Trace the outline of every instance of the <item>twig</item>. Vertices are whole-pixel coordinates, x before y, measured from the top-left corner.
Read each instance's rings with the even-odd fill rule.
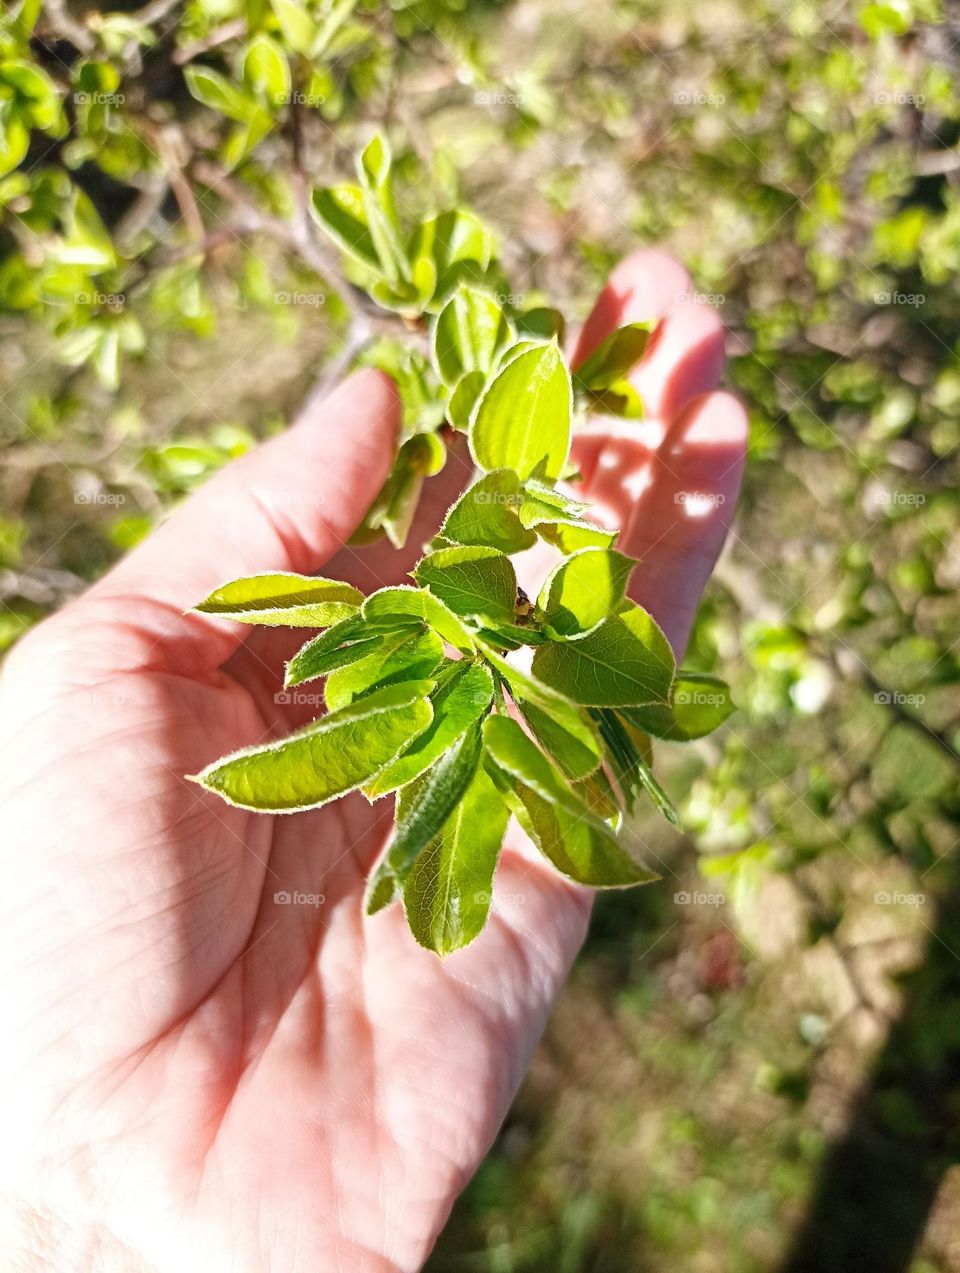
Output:
[[[95,38],[86,26],[74,19],[67,9],[65,0],[46,0],[44,8],[49,25],[55,34],[60,36],[76,47],[81,53],[90,54],[95,47]]]
[[[247,34],[248,28],[246,19],[238,18],[225,23],[215,29],[202,38],[176,49],[171,57],[175,65],[183,65],[206,52],[235,38],[240,38]]]

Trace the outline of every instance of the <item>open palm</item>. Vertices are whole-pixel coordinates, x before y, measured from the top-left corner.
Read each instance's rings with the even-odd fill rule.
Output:
[[[256,631],[182,611],[225,579],[260,570],[319,570],[367,589],[400,581],[468,471],[455,454],[432,487],[408,554],[342,547],[388,472],[399,415],[394,387],[377,372],[352,377],[298,426],[221,473],[94,588],[24,640],[7,660],[0,692],[0,850],[4,859],[0,961],[2,1003],[3,1235],[17,1268],[36,1270],[259,1271],[373,1273],[420,1268],[459,1191],[492,1141],[586,928],[590,897],[531,854],[519,832],[511,831],[499,866],[491,923],[474,945],[443,962],[415,945],[396,906],[367,921],[362,915],[363,884],[392,824],[388,801],[371,808],[359,794],[294,818],[258,816],[226,805],[183,779],[226,752],[287,732],[317,712],[310,704],[276,702],[283,662],[304,634]],[[619,266],[580,336],[581,357],[622,321],[664,316],[636,380],[651,413],[643,424],[589,432],[577,444],[584,491],[622,531],[620,548],[642,558],[634,596],[659,618],[678,652],[724,534],[742,468],[745,424],[737,402],[713,390],[722,368],[722,333],[714,314],[691,301],[684,271],[659,253],[640,253]],[[692,519],[685,491],[712,494]]]

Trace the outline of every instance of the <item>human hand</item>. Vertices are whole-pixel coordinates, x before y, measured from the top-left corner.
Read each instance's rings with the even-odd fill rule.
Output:
[[[587,925],[590,895],[557,875],[512,828],[499,865],[491,920],[475,944],[442,962],[415,944],[397,907],[366,920],[361,905],[365,879],[393,823],[385,801],[372,807],[358,794],[297,817],[266,817],[225,805],[183,778],[228,751],[284,733],[317,713],[314,705],[277,703],[278,669],[303,634],[246,628],[183,611],[227,578],[265,570],[319,571],[368,589],[400,581],[469,471],[455,453],[432,485],[408,553],[342,547],[387,474],[400,417],[394,387],[384,376],[367,371],[353,376],[297,426],[219,474],[98,584],[23,640],[7,661],[0,686],[3,913],[0,929],[0,1010],[7,1029],[2,1058],[2,1236],[17,1270],[251,1273],[276,1269],[382,1273],[419,1269],[459,1192],[496,1134]],[[722,368],[722,332],[715,314],[690,300],[690,280],[659,253],[637,253],[618,267],[579,337],[580,359],[623,321],[664,316],[635,379],[650,414],[641,424],[597,423],[575,445],[585,494],[622,533],[618,548],[642,559],[633,595],[659,619],[679,655],[733,510],[747,429],[740,404],[714,389]],[[315,905],[275,902],[282,893],[313,896]]]

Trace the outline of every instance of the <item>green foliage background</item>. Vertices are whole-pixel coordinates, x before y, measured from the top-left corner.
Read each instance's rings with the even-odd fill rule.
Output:
[[[376,3],[204,0],[111,10],[24,0],[0,21],[0,429],[5,450],[0,529],[0,635],[6,644],[85,585],[200,479],[286,422],[316,380],[330,380],[356,357],[394,368],[416,416],[421,370],[393,341],[391,319],[364,307],[304,212],[308,188],[349,175],[352,155],[379,125],[392,136],[404,210],[414,217],[457,200],[494,225],[519,307],[551,302],[582,316],[613,261],[638,244],[661,244],[680,257],[730,329],[731,379],[751,408],[751,458],[736,532],[703,608],[686,666],[729,676],[741,710],[716,737],[660,761],[689,833],[681,838],[650,822],[650,842],[677,877],[637,895],[602,899],[590,941],[502,1137],[456,1212],[430,1267],[435,1271],[760,1270],[780,1268],[871,1063],[884,1080],[884,1133],[924,1153],[938,1184],[911,1270],[960,1269],[955,1239],[960,1203],[951,1135],[931,1139],[889,1021],[922,994],[928,1007],[905,1055],[948,1071],[956,1041],[936,1024],[960,998],[948,924],[956,889],[958,524],[960,182],[957,14],[931,0],[825,6],[802,0],[648,0]]]

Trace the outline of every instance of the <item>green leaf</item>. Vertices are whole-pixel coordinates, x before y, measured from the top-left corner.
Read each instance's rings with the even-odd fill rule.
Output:
[[[334,0],[328,11],[321,27],[314,41],[311,52],[313,58],[318,59],[324,54],[356,6],[358,0]]]
[[[272,38],[261,31],[250,41],[243,62],[243,78],[253,91],[260,94],[274,105],[279,105],[289,101],[291,89],[291,72],[286,56]]]
[[[596,769],[600,762],[601,751],[595,727],[583,711],[568,699],[515,667],[485,644],[482,652],[506,685],[512,698],[538,740],[551,754],[569,777],[579,778]]]
[[[487,386],[472,415],[469,434],[471,451],[478,465],[487,470],[506,468],[514,470],[522,479],[530,477],[536,470],[548,478],[556,479],[564,467],[570,447],[572,403],[570,376],[555,340],[549,344],[530,348],[505,365]]]
[[[556,337],[559,343],[563,345],[565,330],[565,321],[561,311],[550,307],[536,307],[519,314],[514,318],[518,333],[522,337],[529,337],[540,340],[549,340]]]
[[[364,911],[368,916],[372,916],[392,903],[398,895],[398,881],[384,860],[377,868],[368,882],[365,894]]]
[[[427,696],[433,683],[421,681],[390,687],[321,718],[285,739],[241,750],[211,764],[192,779],[236,806],[266,812],[288,812],[317,807],[368,782],[432,721],[432,707]]]
[[[424,589],[401,585],[382,589],[370,595],[362,605],[362,614],[367,620],[376,621],[382,626],[395,619],[400,625],[417,621],[427,624],[448,644],[466,653],[472,653],[475,647],[472,636],[457,616],[434,594]]]
[[[363,637],[364,625],[358,618],[348,618],[305,644],[286,665],[284,685],[288,689],[329,674],[334,671],[364,658],[379,646],[381,637],[373,635]],[[351,642],[344,645],[349,633]]]
[[[656,780],[648,763],[641,756],[638,766],[638,775],[641,782],[656,808],[665,819],[678,830],[682,830],[682,824],[678,812],[667,794]]]
[[[508,557],[495,549],[481,546],[450,547],[443,548],[424,557],[412,573],[418,583],[428,588],[456,614],[471,616],[477,615],[497,620],[512,621],[517,585],[513,567]]]
[[[183,69],[188,89],[193,97],[204,105],[238,122],[245,123],[259,110],[258,104],[238,89],[233,82],[212,69],[194,64]]]
[[[510,622],[486,623],[477,630],[477,635],[487,644],[499,650],[513,651],[527,645],[539,645],[546,639],[538,627],[532,621],[524,622]]]
[[[574,372],[574,389],[584,393],[592,405],[614,414],[637,418],[643,414],[642,400],[627,378],[630,371],[641,359],[648,345],[651,324],[640,322],[621,327],[607,337],[593,354]]]
[[[465,374],[457,384],[450,396],[447,406],[447,418],[452,426],[463,432],[468,431],[470,418],[477,400],[482,392],[487,378],[484,372],[472,371]]]
[[[388,180],[391,168],[392,160],[389,144],[384,134],[377,132],[367,144],[359,155],[358,170],[362,179],[376,189],[382,188]]]
[[[639,770],[641,761],[649,762],[652,757],[650,741],[648,737],[637,732],[612,709],[596,709],[593,713],[598,722],[606,763],[621,793],[624,805],[629,812],[633,810],[636,798],[643,785]]]
[[[483,768],[478,768],[463,797],[435,839],[427,845],[416,860],[403,886],[404,909],[413,935],[420,944],[442,956],[468,945],[482,930],[489,914],[496,864],[509,819],[509,811],[499,791]]]
[[[524,828],[544,855],[564,874],[581,883],[595,887],[618,887],[649,882],[657,877],[630,857],[607,824],[595,818],[558,772],[516,722],[504,715],[488,717],[483,728],[485,755],[495,780]]]
[[[485,715],[493,699],[493,684],[491,674],[483,665],[462,661],[450,679],[436,689],[432,696],[434,714],[432,723],[397,760],[387,767],[365,791],[369,799],[376,799],[412,781],[428,769],[473,725]]]
[[[518,511],[521,524],[536,531],[541,538],[557,547],[567,555],[586,547],[609,547],[616,541],[617,532],[603,529],[586,519],[587,506],[544,484],[531,481],[526,484],[524,498]]]
[[[544,614],[544,633],[557,640],[575,640],[589,634],[618,609],[625,596],[627,583],[637,561],[616,551],[604,548],[588,547],[568,557],[557,566],[546,580],[537,603]]]
[[[439,833],[462,799],[478,768],[482,748],[480,727],[475,725],[466,731],[422,777],[416,791],[416,798],[398,809],[395,836],[386,856],[389,867],[402,882],[421,852]]]
[[[324,696],[329,710],[336,710],[384,685],[430,678],[443,660],[443,644],[433,631],[421,629],[410,630],[402,629],[379,637],[371,653],[359,660],[330,673],[326,682]]]
[[[658,738],[674,741],[690,741],[705,736],[720,726],[736,709],[732,699],[729,686],[719,678],[707,675],[679,672],[675,681],[671,705],[626,708],[623,714],[633,724]]]
[[[305,55],[310,54],[318,33],[318,29],[309,13],[298,3],[293,0],[270,0],[270,4],[280,26],[284,39],[293,52]]]
[[[663,633],[649,614],[630,602],[627,608],[606,620],[590,634],[575,641],[552,641],[537,648],[533,662],[533,672],[536,677],[575,702],[587,706],[614,707],[668,703],[675,667],[672,651]]]
[[[433,351],[438,372],[449,387],[456,385],[466,373],[477,371],[486,374],[492,366],[497,352],[512,339],[512,330],[495,299],[487,293],[461,284],[441,309],[436,319],[433,332]]]
[[[363,599],[363,594],[347,583],[288,572],[279,572],[248,576],[223,584],[194,608],[197,612],[231,619],[238,622],[275,626],[321,628],[329,626],[355,614]]]
[[[314,190],[311,201],[311,210],[320,225],[342,249],[365,265],[379,271],[381,267],[380,260],[368,220],[364,194],[359,186],[342,184],[336,186]]]
[[[471,485],[449,511],[440,529],[440,535],[459,544],[487,546],[511,554],[525,550],[536,542],[536,534],[522,525],[518,516],[518,509],[522,500],[520,479],[515,472],[507,469],[498,469],[484,475]]]
[[[461,209],[451,209],[422,223],[416,230],[412,247],[415,274],[420,273],[432,283],[428,300],[434,297],[446,298],[451,290],[458,282],[471,279],[476,280],[484,276],[495,252],[495,241],[491,230],[473,214]]]
[[[366,220],[385,279],[394,289],[410,283],[411,271],[405,248],[400,236],[390,180],[391,158],[389,144],[385,136],[377,132],[357,159],[357,171],[361,186]],[[375,299],[388,304],[388,298],[375,292]]]

